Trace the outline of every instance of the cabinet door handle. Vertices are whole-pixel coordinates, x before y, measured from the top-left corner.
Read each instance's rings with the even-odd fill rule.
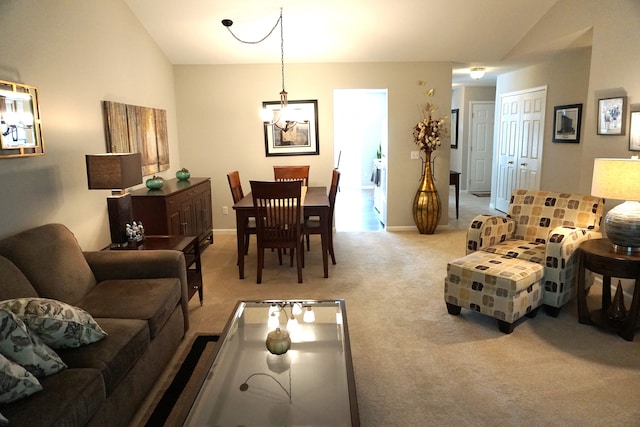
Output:
[[[527,163],[521,163],[520,166],[525,167],[527,166]]]
[[[509,161],[508,160],[507,164],[511,165],[515,163],[513,161]]]

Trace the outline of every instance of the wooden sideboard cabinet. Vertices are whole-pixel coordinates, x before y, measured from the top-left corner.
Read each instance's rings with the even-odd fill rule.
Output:
[[[213,242],[212,221],[212,202],[210,178],[191,178],[187,181],[180,181],[176,179],[165,180],[163,187],[157,190],[151,190],[144,188],[132,191],[132,200],[133,218],[142,222],[145,230],[145,234],[152,235],[185,235],[197,236],[201,249]]]

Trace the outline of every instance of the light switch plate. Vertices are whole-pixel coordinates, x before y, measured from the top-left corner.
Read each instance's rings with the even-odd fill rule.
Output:
[[[420,158],[419,155],[419,151],[411,151],[410,156],[410,157],[412,160],[416,160]]]

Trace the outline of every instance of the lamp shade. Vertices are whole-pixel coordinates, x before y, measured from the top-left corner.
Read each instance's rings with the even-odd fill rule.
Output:
[[[613,243],[615,251],[630,252],[640,251],[640,202],[640,185],[640,159],[613,159],[599,158],[594,160],[594,169],[592,181],[592,195],[605,198],[621,200],[625,202],[612,208],[605,217],[605,230],[608,238]]]
[[[86,162],[88,186],[89,189],[124,189],[142,183],[141,153],[108,153],[106,154],[86,155]]]
[[[591,194],[602,198],[630,201],[640,201],[640,160],[632,159],[596,158],[594,161],[594,168],[592,181]]]

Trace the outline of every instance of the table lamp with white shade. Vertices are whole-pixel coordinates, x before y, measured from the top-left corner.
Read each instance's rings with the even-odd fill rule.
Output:
[[[614,246],[615,250],[628,253],[640,251],[640,160],[635,157],[630,159],[616,158],[595,158],[591,191],[592,195],[608,199],[624,200],[625,202],[611,209],[605,217],[605,233]]]

